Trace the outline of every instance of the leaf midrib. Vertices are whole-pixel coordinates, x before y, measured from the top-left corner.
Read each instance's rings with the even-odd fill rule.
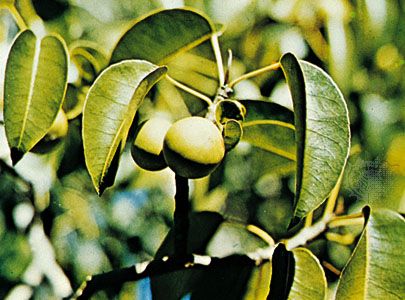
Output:
[[[41,40],[35,37],[36,41],[35,42],[35,50],[32,65],[32,70],[30,82],[29,91],[26,107],[24,114],[22,125],[17,146],[18,149],[20,149],[22,143],[23,137],[25,130],[29,112],[29,108],[31,107],[33,95],[34,93],[35,80],[37,76],[39,61],[40,52]]]

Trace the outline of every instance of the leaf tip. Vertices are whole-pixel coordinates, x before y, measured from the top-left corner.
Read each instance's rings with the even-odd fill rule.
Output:
[[[21,160],[25,153],[16,148],[11,148],[11,155],[12,165],[14,166]]]

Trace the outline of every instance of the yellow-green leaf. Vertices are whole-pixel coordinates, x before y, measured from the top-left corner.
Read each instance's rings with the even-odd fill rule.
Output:
[[[288,299],[317,300],[321,300],[325,299],[327,290],[327,281],[322,267],[315,255],[306,248],[297,248],[292,250],[295,262],[295,270],[293,283],[289,294]]]
[[[350,143],[350,136],[348,112],[346,104],[342,94],[331,78],[321,69],[307,62],[300,61],[292,54],[288,53],[283,56],[280,62],[289,86],[293,101],[295,118],[295,134],[297,149],[296,188],[295,200],[294,223],[316,208],[329,196],[344,168],[349,153]]]
[[[4,90],[4,116],[7,139],[10,147],[13,164],[17,163],[25,153],[32,149],[46,134],[55,119],[62,104],[67,84],[68,60],[65,43],[57,36],[46,36],[41,39],[37,38],[32,31],[26,30],[19,34],[12,45],[6,66]]]
[[[144,59],[156,64],[166,63],[179,53],[187,51],[209,39],[215,30],[215,27],[207,17],[190,9],[172,9],[168,10],[162,10],[151,14],[135,22],[132,26],[120,39],[112,55],[111,62],[117,62],[126,59]]]
[[[358,243],[349,261],[342,272],[337,289],[336,300],[343,299],[347,300],[354,299],[405,299],[405,254],[404,250],[405,240],[405,221],[403,217],[397,213],[389,210],[381,209],[370,212],[369,207],[365,207],[364,211],[366,219],[366,224],[361,235]]]
[[[125,144],[128,132],[136,112],[141,102],[149,90],[166,72],[166,68],[157,66],[146,61],[138,60],[128,60],[112,65],[103,71],[91,87],[86,98],[83,115],[83,142],[86,165],[91,177],[97,192],[101,194],[105,189],[113,184],[120,154]]]
[[[295,152],[295,131],[293,123],[293,113],[286,108],[274,103],[264,101],[242,100],[241,103],[246,107],[246,117],[243,123],[243,133],[242,140],[249,142],[250,144],[254,146],[292,161],[296,161]]]

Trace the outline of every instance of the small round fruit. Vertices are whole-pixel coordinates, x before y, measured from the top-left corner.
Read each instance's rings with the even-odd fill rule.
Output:
[[[224,157],[225,151],[224,140],[218,128],[208,119],[200,117],[188,117],[175,122],[170,128],[165,136],[163,149],[164,157],[169,167],[178,175],[187,178],[200,178],[208,175],[217,167]]]
[[[30,151],[34,153],[43,154],[47,153],[53,150],[68,133],[68,120],[65,112],[61,109],[58,113],[52,125],[49,130],[46,134]]]
[[[141,124],[131,148],[131,153],[133,158],[137,165],[146,170],[155,171],[163,169],[167,166],[162,151],[164,138],[171,124],[168,120],[161,118],[153,118],[146,121]]]

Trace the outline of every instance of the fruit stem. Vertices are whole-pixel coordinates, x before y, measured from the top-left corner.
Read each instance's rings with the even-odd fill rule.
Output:
[[[175,204],[174,219],[174,256],[177,257],[187,259],[188,230],[189,232],[189,214],[191,205],[189,199],[189,190],[188,179],[183,177],[176,174],[175,178],[176,184]]]
[[[280,64],[278,61],[277,63],[275,63],[253,71],[245,74],[237,78],[228,84],[228,87],[231,88],[235,85],[241,81],[260,75],[266,72],[279,69],[281,65]]]
[[[172,84],[181,89],[197,97],[206,102],[209,106],[213,104],[212,103],[211,99],[207,96],[185,85],[176,80],[170,76],[166,74],[166,79],[172,83]]]

